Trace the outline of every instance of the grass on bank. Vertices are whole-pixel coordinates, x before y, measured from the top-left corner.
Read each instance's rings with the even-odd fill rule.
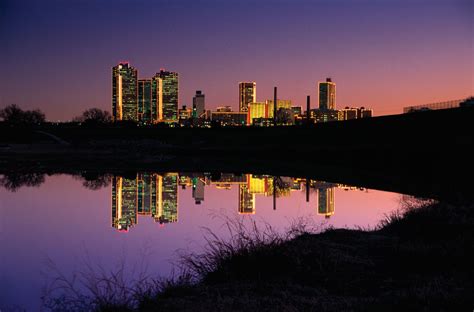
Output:
[[[91,309],[98,311],[332,311],[393,311],[406,310],[429,311],[473,310],[474,304],[473,264],[474,228],[473,204],[453,206],[445,203],[412,201],[405,203],[401,210],[385,218],[375,230],[330,229],[318,234],[313,234],[301,224],[291,228],[287,235],[280,235],[269,227],[260,231],[256,226],[249,228],[238,222],[228,223],[232,238],[224,240],[209,232],[207,238],[207,249],[201,254],[182,254],[179,261],[181,272],[175,279],[157,281],[150,279],[132,287],[127,300],[117,301],[90,297]]]

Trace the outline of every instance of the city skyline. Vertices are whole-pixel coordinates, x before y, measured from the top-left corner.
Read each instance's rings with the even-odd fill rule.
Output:
[[[0,107],[15,104],[27,109],[39,108],[52,120],[69,120],[91,106],[110,110],[110,75],[108,69],[124,59],[143,71],[143,77],[150,77],[161,67],[181,73],[179,103],[190,107],[195,90],[202,90],[206,95],[206,105],[211,109],[227,105],[238,111],[235,85],[241,81],[258,81],[260,99],[272,99],[272,86],[279,86],[279,98],[292,99],[295,105],[304,106],[306,95],[317,98],[316,83],[325,77],[331,77],[339,84],[337,102],[339,107],[371,107],[379,115],[402,113],[403,107],[463,98],[472,95],[472,2],[467,0],[451,1],[407,1],[365,2],[342,0],[335,3],[296,1],[264,1],[252,4],[252,9],[245,17],[238,14],[239,2],[206,1],[196,4],[190,1],[164,2],[141,2],[143,6],[133,6],[131,1],[120,1],[112,7],[108,2],[84,1],[59,2],[26,0],[2,2],[0,38],[5,44],[0,61],[3,69],[0,75]],[[275,16],[285,17],[286,23],[270,24]],[[115,19],[121,12],[128,12],[128,19]],[[34,71],[42,74],[40,79],[30,73]],[[47,37],[37,36],[37,32],[48,33]],[[163,27],[154,27],[157,19]],[[250,52],[246,47],[246,43],[254,47]],[[456,81],[447,88],[446,81]],[[89,12],[84,19],[83,11]]]

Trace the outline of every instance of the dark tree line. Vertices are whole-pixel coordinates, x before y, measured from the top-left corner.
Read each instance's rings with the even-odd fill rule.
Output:
[[[15,104],[11,104],[0,110],[0,120],[8,124],[15,125],[38,125],[46,122],[45,114],[41,110],[37,109],[33,110],[24,110],[19,107]],[[111,115],[108,111],[97,108],[92,108],[83,112],[81,115],[74,118],[72,122],[87,124],[104,124],[111,123],[112,119]]]
[[[0,110],[0,118],[5,122],[9,124],[20,124],[25,125],[25,124],[29,125],[40,124],[45,122],[45,114],[38,109],[32,110],[25,110],[25,111],[20,108],[15,104],[12,104]]]
[[[78,122],[88,124],[106,124],[111,122],[112,118],[111,114],[107,111],[96,108],[92,108],[85,111],[79,116],[74,118],[72,122]]]

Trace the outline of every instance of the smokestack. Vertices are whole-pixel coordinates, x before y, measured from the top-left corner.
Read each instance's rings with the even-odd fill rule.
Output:
[[[274,87],[274,106],[273,110],[274,120],[274,126],[278,125],[277,124],[276,111],[277,113],[277,87]]]
[[[306,119],[308,126],[310,123],[310,97],[308,94],[307,99],[306,115]]]

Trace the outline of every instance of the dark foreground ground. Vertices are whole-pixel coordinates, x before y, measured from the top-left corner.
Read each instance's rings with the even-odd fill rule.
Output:
[[[229,245],[217,240],[211,243],[213,247],[206,254],[184,257],[183,262],[188,271],[198,282],[192,282],[186,274],[172,282],[161,283],[159,287],[150,287],[145,295],[139,296],[137,311],[461,311],[471,311],[474,306],[474,270],[472,266],[474,259],[474,207],[470,205],[454,206],[430,202],[422,207],[411,204],[411,208],[388,218],[377,229],[369,231],[359,230],[332,229],[319,234],[301,234],[290,240],[269,239],[265,242],[256,240],[248,242],[242,233],[236,233],[241,237]],[[102,303],[99,311],[131,311],[136,309]]]

